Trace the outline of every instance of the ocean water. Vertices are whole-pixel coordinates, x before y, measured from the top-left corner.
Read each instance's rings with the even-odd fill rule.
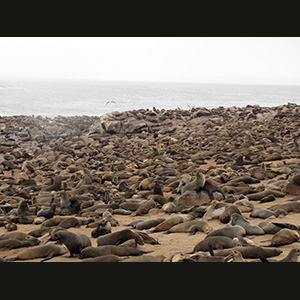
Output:
[[[257,105],[271,107],[291,103],[300,104],[300,86],[269,85],[213,84],[189,83],[147,82],[108,81],[92,80],[49,80],[9,79],[1,78],[0,83],[0,116],[17,115],[30,115],[46,117],[83,115],[98,116],[115,111],[123,111],[143,108],[176,109],[174,108],[188,109],[194,107],[200,107],[213,108],[221,106],[227,107],[236,106]]]

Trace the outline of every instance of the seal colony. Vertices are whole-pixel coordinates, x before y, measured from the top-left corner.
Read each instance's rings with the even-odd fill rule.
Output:
[[[0,117],[0,226],[1,262],[19,260],[31,261],[100,262],[249,262],[298,261],[300,228],[300,105],[290,104],[274,107],[252,106],[208,109],[204,108],[161,110],[155,108],[113,113],[98,117],[83,116],[47,118],[23,116]]]

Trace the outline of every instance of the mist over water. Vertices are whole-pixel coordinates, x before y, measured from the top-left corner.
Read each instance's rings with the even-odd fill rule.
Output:
[[[228,107],[234,106],[243,107],[247,105],[256,105],[271,107],[291,103],[300,104],[300,86],[266,85],[203,84],[198,83],[152,82],[99,81],[95,80],[42,80],[0,79],[0,116],[15,115],[30,115],[48,117],[52,118],[58,115],[67,116],[82,115],[99,116],[109,112],[151,108],[155,107],[161,109],[174,109],[178,107],[182,109],[188,109],[194,107],[200,107],[213,108],[221,106]]]

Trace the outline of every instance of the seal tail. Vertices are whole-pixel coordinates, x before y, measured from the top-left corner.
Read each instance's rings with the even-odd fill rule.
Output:
[[[260,254],[259,258],[261,261],[262,262],[269,262],[269,260],[265,257],[261,255]]]
[[[171,234],[171,232],[170,231],[166,231],[161,234]]]
[[[52,259],[54,255],[53,254],[49,254],[46,258],[43,259],[39,262],[42,262]]]
[[[141,251],[142,254],[145,254],[154,252],[154,250],[149,250],[151,251]]]

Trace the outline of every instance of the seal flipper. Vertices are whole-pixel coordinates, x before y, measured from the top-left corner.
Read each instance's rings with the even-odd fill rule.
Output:
[[[141,251],[141,254],[140,255],[154,252],[154,250],[149,250],[151,251]]]
[[[42,262],[52,259],[54,255],[52,252],[51,254],[50,254],[45,258],[40,261],[41,262]]]
[[[6,251],[7,250],[8,251],[12,249],[12,247],[5,247],[7,248],[2,248],[0,251],[1,252],[2,251]]]
[[[261,255],[260,254],[259,258],[261,261],[262,262],[269,262],[269,260],[265,257]]]
[[[213,246],[211,241],[209,239],[208,244],[208,246],[209,252],[211,256],[214,256]]]
[[[188,235],[188,236],[192,236],[196,234],[198,230],[195,226],[194,228],[192,228],[189,234]]]
[[[6,261],[9,262],[17,260],[17,256],[15,257],[7,258]]]

